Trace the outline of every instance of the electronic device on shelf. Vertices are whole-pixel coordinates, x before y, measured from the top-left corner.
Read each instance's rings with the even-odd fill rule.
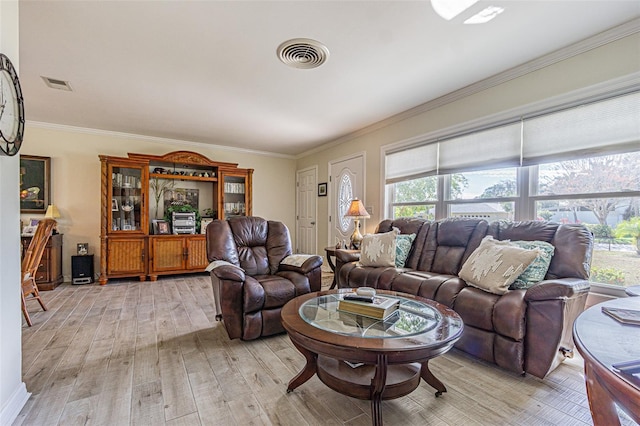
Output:
[[[196,234],[196,221],[195,212],[173,212],[172,216],[173,234]]]

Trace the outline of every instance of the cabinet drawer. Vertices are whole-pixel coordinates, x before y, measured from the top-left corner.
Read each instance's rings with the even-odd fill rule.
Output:
[[[40,283],[49,282],[50,280],[50,276],[49,272],[46,268],[45,270],[38,270],[36,273],[36,283]]]

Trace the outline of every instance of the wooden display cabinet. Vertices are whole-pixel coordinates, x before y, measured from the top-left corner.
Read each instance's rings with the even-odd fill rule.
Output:
[[[173,235],[171,236],[153,236],[149,237],[150,245],[150,251],[149,274],[151,280],[156,280],[158,275],[179,273],[187,271],[202,271],[208,264],[206,253],[206,235]]]
[[[236,170],[226,170],[222,169],[220,175],[221,196],[218,211],[224,212],[222,218],[227,219],[234,216],[244,216],[249,215],[252,210],[251,200],[251,196],[248,196],[252,183],[252,174],[253,170],[240,171]]]
[[[157,195],[154,190],[161,187],[170,192],[172,205],[193,202],[197,198],[198,210],[211,209],[217,212],[215,218],[225,218],[235,215],[252,215],[252,169],[239,169],[235,163],[215,162],[197,153],[186,151],[175,151],[162,156],[129,153],[127,158],[100,156],[102,171],[102,208],[101,227],[100,284],[105,285],[109,278],[137,277],[143,282],[147,276],[152,280],[163,274],[175,274],[204,271],[207,265],[205,234],[153,235],[152,223],[154,218],[160,220],[160,202],[164,205],[165,192],[159,190]]]

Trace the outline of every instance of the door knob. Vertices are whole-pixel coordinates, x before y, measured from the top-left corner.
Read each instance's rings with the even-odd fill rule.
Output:
[[[309,223],[312,225],[315,225],[316,223],[317,222],[313,221]]]

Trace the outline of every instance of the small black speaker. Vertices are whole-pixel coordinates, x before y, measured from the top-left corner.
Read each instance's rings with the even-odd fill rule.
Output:
[[[72,255],[72,284],[88,284],[94,282],[94,255]]]

